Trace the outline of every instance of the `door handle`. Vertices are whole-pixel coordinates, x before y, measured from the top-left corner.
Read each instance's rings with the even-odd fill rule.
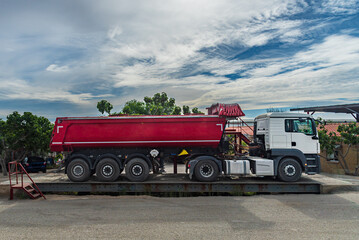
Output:
[[[296,142],[291,142],[292,147],[293,146],[296,146]]]

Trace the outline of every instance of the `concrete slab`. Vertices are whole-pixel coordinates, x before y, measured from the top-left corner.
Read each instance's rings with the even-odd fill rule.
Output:
[[[307,175],[307,177],[318,182],[320,182],[321,186],[321,193],[333,193],[342,192],[355,191],[359,191],[359,180],[358,182],[354,181],[350,181],[350,179],[356,179],[356,177],[352,176],[354,177],[348,176],[344,177],[340,175],[316,174],[318,175]]]

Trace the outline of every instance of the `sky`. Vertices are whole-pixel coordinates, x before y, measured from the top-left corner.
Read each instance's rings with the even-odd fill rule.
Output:
[[[265,0],[206,0],[177,1],[167,0],[125,0],[63,0],[55,1],[49,0],[25,1],[0,0],[0,119],[15,111],[27,111],[52,119],[62,116],[95,116],[100,114],[95,106],[99,100],[106,99],[114,105],[113,111],[120,111],[126,101],[133,99],[142,100],[144,96],[152,96],[158,92],[165,92],[176,100],[177,105],[187,105],[204,109],[214,103],[238,103],[250,119],[270,108],[286,109],[299,107],[359,103],[359,1],[345,0],[313,1]],[[333,115],[333,118],[351,118],[350,115]]]

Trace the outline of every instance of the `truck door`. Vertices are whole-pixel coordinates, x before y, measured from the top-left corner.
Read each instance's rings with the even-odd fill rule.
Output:
[[[301,151],[305,154],[317,154],[319,150],[318,148],[319,144],[319,140],[317,136],[317,133],[313,119],[309,118],[300,118],[296,119],[286,119],[285,122],[286,127],[286,132],[291,132],[291,149],[297,149]]]

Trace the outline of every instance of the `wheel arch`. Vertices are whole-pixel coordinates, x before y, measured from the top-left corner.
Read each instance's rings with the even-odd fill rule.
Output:
[[[151,161],[146,155],[139,153],[135,153],[133,154],[128,155],[127,159],[125,160],[124,165],[126,165],[131,159],[136,158],[141,158],[145,160],[151,170],[153,166],[152,165]]]
[[[190,178],[191,180],[194,174],[194,170],[197,164],[202,160],[211,160],[215,162],[217,164],[220,175],[221,174],[223,169],[222,164],[222,162],[213,156],[203,155],[201,156],[199,156],[194,159],[190,160],[188,163],[189,166],[190,164],[189,173]]]
[[[88,165],[91,171],[93,169],[93,165],[90,160],[86,155],[82,154],[74,154],[70,156],[65,162],[65,174],[67,174],[67,169],[70,162],[75,159],[79,158],[84,160]]]
[[[103,159],[106,158],[110,158],[116,161],[118,164],[120,168],[120,170],[123,170],[124,166],[120,158],[115,155],[115,154],[110,153],[106,153],[98,156],[97,157],[93,165],[92,171],[93,170],[94,170],[99,162]]]
[[[297,149],[272,149],[271,152],[271,156],[274,161],[274,175],[277,176],[278,174],[278,168],[280,163],[286,158],[291,158],[297,161],[300,165],[302,169],[303,172],[305,169],[306,158],[303,152]]]

